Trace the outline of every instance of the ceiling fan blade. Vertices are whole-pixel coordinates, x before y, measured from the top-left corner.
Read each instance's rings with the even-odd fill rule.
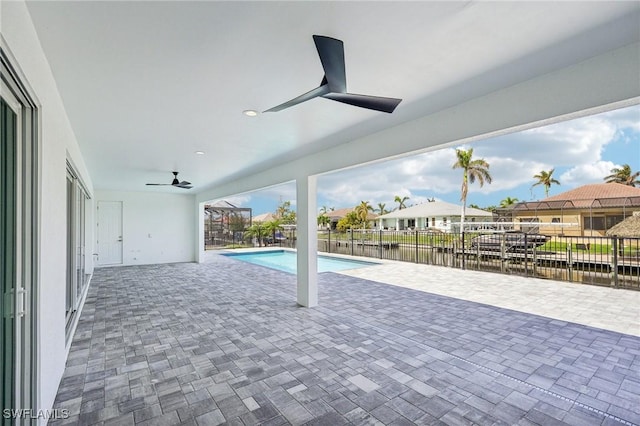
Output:
[[[331,92],[346,92],[346,77],[344,53],[344,45],[342,41],[334,38],[317,35],[312,35],[325,73],[325,77]]]
[[[145,185],[150,186],[169,186],[172,184],[166,184],[152,183],[148,183]]]
[[[184,186],[192,185],[191,184],[191,182],[186,181],[182,181],[177,184],[177,185]]]
[[[183,189],[190,189],[193,187],[190,185],[185,185],[180,184],[176,185],[173,186]]]
[[[373,96],[347,93],[333,93],[333,92],[322,96],[323,97],[347,104],[388,113],[392,113],[402,100],[402,99]]]
[[[318,87],[308,92],[293,99],[282,104],[276,106],[263,112],[276,112],[290,107],[309,100],[319,96],[322,96],[330,92],[329,86],[325,84]]]

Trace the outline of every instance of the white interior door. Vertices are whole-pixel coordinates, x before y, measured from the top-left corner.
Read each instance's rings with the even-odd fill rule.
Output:
[[[106,265],[123,264],[122,214],[122,201],[98,201],[97,245],[98,251],[98,265]]]

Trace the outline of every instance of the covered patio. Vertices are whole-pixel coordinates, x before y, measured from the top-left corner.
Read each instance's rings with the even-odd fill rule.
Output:
[[[112,424],[123,425],[308,424],[329,425],[352,424],[514,424],[535,425],[640,424],[638,359],[640,331],[632,312],[640,294],[630,291],[620,311],[630,315],[630,335],[523,312],[579,289],[585,297],[598,298],[605,289],[589,286],[567,288],[549,281],[475,273],[475,285],[465,279],[442,286],[441,279],[459,271],[421,265],[423,275],[412,280],[423,284],[423,291],[335,273],[319,274],[319,307],[304,309],[295,304],[296,276],[210,253],[205,262],[97,269],[78,325],[54,408],[69,410],[70,417],[49,424]],[[517,311],[428,292],[430,287],[463,290],[465,286],[483,287],[500,304],[500,286],[507,283],[513,290],[501,299],[519,299],[523,308]],[[581,316],[585,324],[600,316],[596,311]],[[557,285],[555,294],[546,293],[544,285]]]
[[[343,275],[317,273],[317,177],[339,170],[454,146],[640,104],[640,4],[636,2],[307,2],[193,1],[52,2],[0,1],[0,101],[2,112],[0,167],[0,247],[2,254],[0,401],[15,411],[6,421],[16,425],[46,424],[52,407],[69,408],[70,419],[52,419],[51,423],[108,424],[322,423],[510,423],[517,417],[521,423],[640,423],[631,398],[638,393],[637,338],[560,321]],[[204,206],[216,200],[296,181],[297,277],[208,256],[204,249]],[[355,94],[403,100],[392,114],[335,99],[368,99]],[[311,99],[278,112],[273,108],[309,90],[330,99]],[[335,40],[329,56],[318,49],[313,35]],[[323,59],[335,55],[338,66],[326,68]],[[438,279],[455,287],[457,274]]]

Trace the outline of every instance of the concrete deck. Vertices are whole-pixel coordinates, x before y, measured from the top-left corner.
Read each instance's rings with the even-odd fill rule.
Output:
[[[406,269],[389,264],[343,273],[323,273],[319,278],[320,306],[310,309],[295,306],[295,276],[220,256],[212,256],[208,263],[140,266],[96,269],[78,327],[54,408],[69,409],[70,418],[49,424],[186,425],[246,424],[297,425],[385,424],[576,425],[640,424],[640,337],[467,300],[459,295],[530,309],[562,297],[555,306],[590,303],[591,294],[604,299],[606,289],[575,285],[541,300],[541,285],[560,283],[405,264]],[[422,291],[349,276],[359,274],[413,286]],[[636,293],[618,290],[629,303],[622,310],[632,309]],[[437,291],[455,293],[438,296]]]
[[[640,336],[640,292],[636,291],[557,281],[458,269],[393,261],[385,261],[381,265],[341,272],[346,275],[461,299],[577,323],[633,335]],[[361,259],[371,261],[370,257]]]

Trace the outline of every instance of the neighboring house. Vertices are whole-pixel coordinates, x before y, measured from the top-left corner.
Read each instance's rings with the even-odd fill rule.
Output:
[[[326,216],[328,216],[330,220],[330,229],[335,230],[338,222],[348,214],[356,209],[353,207],[351,208],[344,208],[330,211],[326,212]],[[367,216],[367,220],[370,227],[374,227],[377,221],[375,220],[379,217],[375,214],[370,212]]]
[[[265,213],[258,215],[254,216],[252,220],[252,223],[264,223],[269,222],[275,220],[275,216],[271,213],[267,212],[269,213]]]
[[[512,210],[512,218],[513,222],[530,223],[545,223],[550,225],[536,225],[537,231],[543,234],[550,235],[583,236],[604,236],[607,230],[633,215],[634,211],[640,211],[640,188],[633,187],[616,183],[600,183],[585,185],[539,201],[517,203]],[[570,226],[559,226],[561,225],[574,224]]]
[[[392,212],[378,217],[378,224],[381,229],[393,229],[397,230],[412,229],[426,230],[431,229],[446,232],[452,232],[452,223],[459,223],[461,218],[461,206],[441,201],[433,201],[398,210]],[[493,219],[493,214],[487,211],[469,207],[467,207],[465,214],[465,223],[482,222],[491,222]]]

